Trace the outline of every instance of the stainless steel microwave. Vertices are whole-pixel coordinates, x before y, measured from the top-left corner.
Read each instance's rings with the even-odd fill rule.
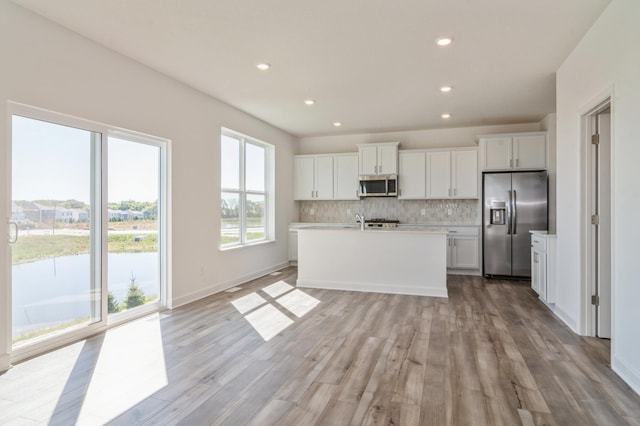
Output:
[[[378,197],[397,196],[397,175],[361,175],[359,178],[359,197]]]

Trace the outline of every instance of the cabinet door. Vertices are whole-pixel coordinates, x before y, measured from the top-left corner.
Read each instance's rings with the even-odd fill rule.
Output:
[[[315,199],[328,200],[333,199],[333,192],[334,188],[333,183],[333,179],[334,175],[333,170],[333,156],[319,156],[315,158]]]
[[[398,174],[398,151],[397,146],[391,145],[387,146],[383,145],[378,147],[378,174]]]
[[[452,183],[453,191],[452,196],[455,198],[478,198],[478,162],[476,149],[467,151],[452,151]]]
[[[314,198],[314,157],[294,157],[294,200],[310,200]]]
[[[513,147],[514,169],[546,169],[546,135],[525,135],[523,136],[513,136]]]
[[[449,198],[451,193],[451,152],[446,151],[444,152],[431,152],[427,154],[427,198],[433,198],[438,199]]]
[[[359,147],[359,173],[365,175],[373,175],[377,174],[378,167],[378,146],[372,146],[368,147]]]
[[[452,236],[452,247],[451,268],[472,269],[479,269],[479,238],[471,236]]]
[[[398,182],[400,191],[398,199],[422,199],[426,198],[426,154],[423,152],[400,152],[399,157],[399,167]]]
[[[341,200],[358,200],[359,198],[357,194],[358,188],[358,154],[353,154],[351,155],[340,155],[334,157],[334,199]]]
[[[497,137],[495,138],[491,138],[481,139],[484,148],[483,159],[484,157],[483,166],[483,170],[508,170],[512,168],[512,137]]]

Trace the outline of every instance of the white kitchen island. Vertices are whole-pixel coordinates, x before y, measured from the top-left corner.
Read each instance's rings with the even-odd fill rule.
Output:
[[[362,231],[357,228],[306,227],[298,230],[298,287],[303,287],[344,290],[428,296],[447,297],[446,277],[447,229],[396,228],[368,230]]]

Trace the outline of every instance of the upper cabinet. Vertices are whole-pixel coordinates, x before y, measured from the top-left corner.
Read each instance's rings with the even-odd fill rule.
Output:
[[[460,149],[462,150],[442,151],[433,151],[427,152],[426,162],[427,160],[427,186],[426,197],[433,199],[446,199],[450,198],[463,199],[469,199],[478,198],[478,158],[476,149]]]
[[[358,144],[359,166],[359,174],[364,175],[389,175],[398,173],[398,148],[399,142],[390,142],[387,143]]]
[[[399,163],[398,184],[399,188],[398,199],[426,199],[426,151],[399,151]]]
[[[358,200],[358,153],[353,153],[342,154],[300,155],[294,157],[294,200]]]
[[[348,154],[336,154],[334,157],[334,199],[339,200],[359,200],[358,189],[358,154],[354,153],[350,153]]]
[[[526,133],[484,135],[478,137],[481,155],[481,167],[483,171],[502,170],[541,170],[547,168],[547,149],[546,132],[531,132]]]
[[[305,155],[294,157],[294,200],[331,200],[334,196],[334,180],[333,167],[334,159],[333,155]]]
[[[478,151],[474,148],[466,149],[442,150],[417,150],[399,151],[399,171],[398,175],[399,199],[471,199],[478,198]]]

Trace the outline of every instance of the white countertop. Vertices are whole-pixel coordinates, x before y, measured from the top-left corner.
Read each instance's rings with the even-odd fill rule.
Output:
[[[419,229],[429,227],[435,227],[439,228],[448,227],[480,227],[480,224],[456,223],[400,223],[397,228],[406,228]],[[356,223],[324,223],[302,222],[289,223],[289,229],[296,229],[312,227],[342,228],[359,227]]]
[[[410,226],[394,227],[367,228],[363,231],[359,227],[347,225],[341,226],[311,225],[298,228],[299,231],[316,230],[320,230],[324,231],[328,230],[337,231],[354,232],[377,233],[418,233],[441,234],[448,234],[448,228]]]

